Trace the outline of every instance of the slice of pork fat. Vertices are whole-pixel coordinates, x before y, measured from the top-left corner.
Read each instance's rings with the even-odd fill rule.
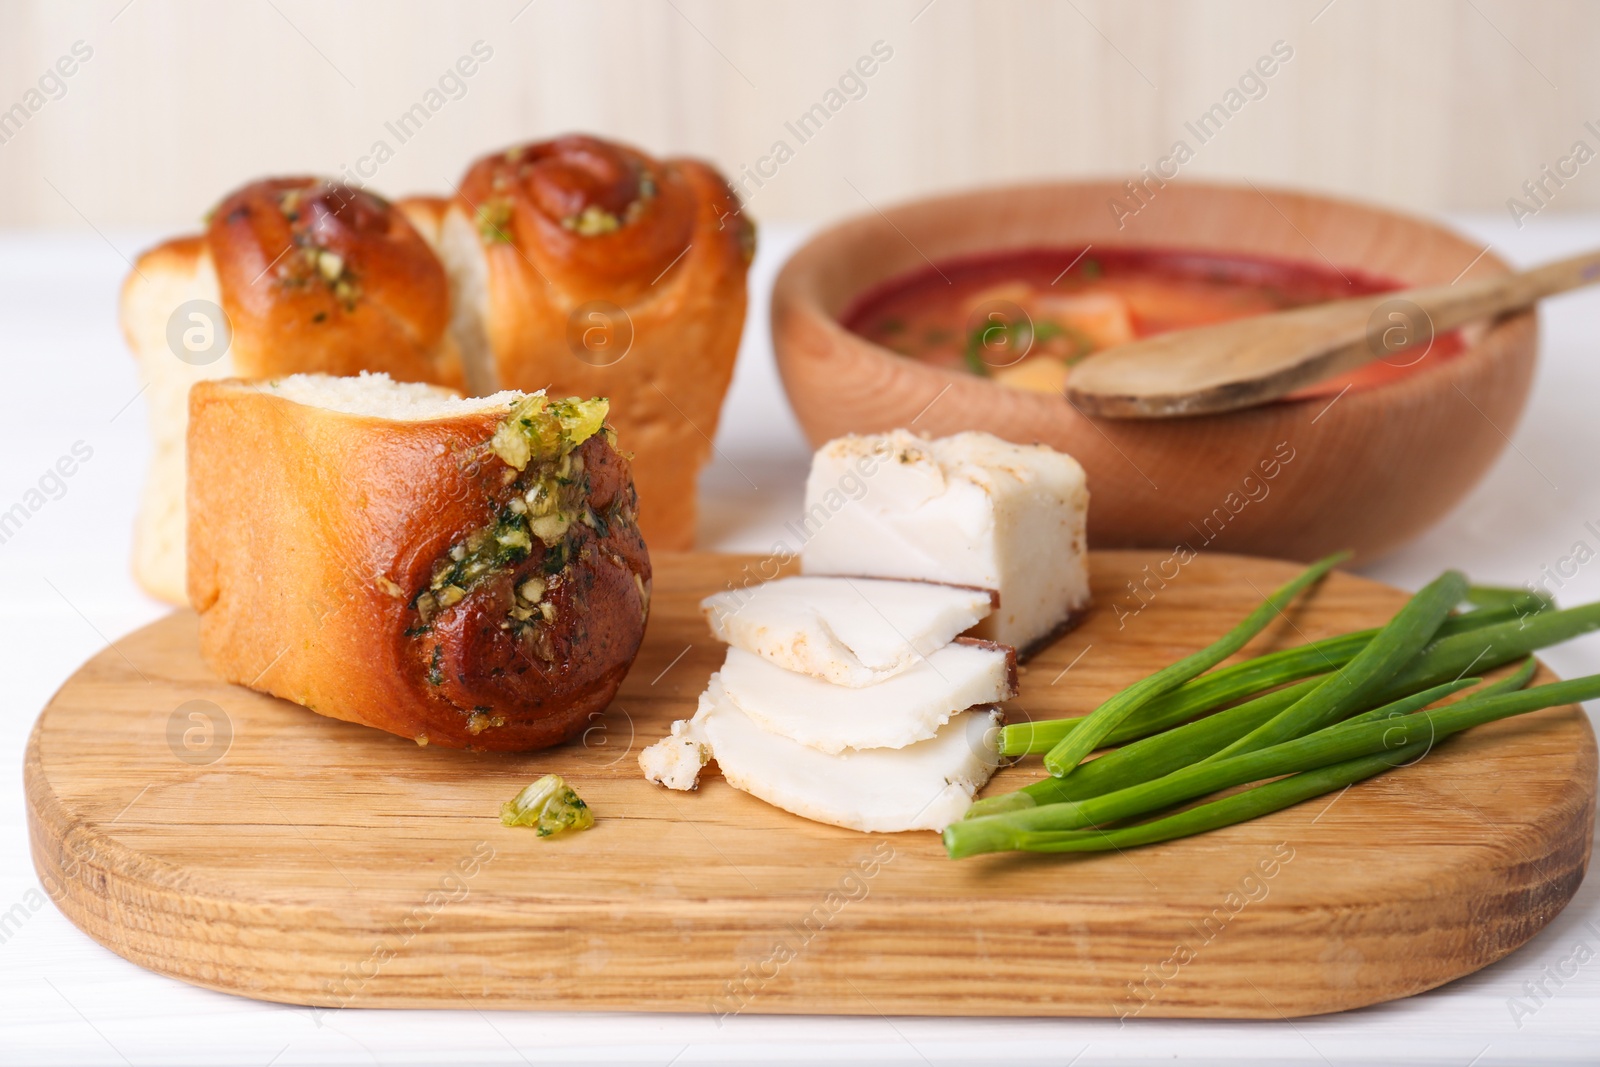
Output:
[[[1073,458],[1041,445],[1018,446],[984,433],[969,432],[932,440],[898,429],[882,435],[844,437],[826,443],[815,455],[806,488],[802,569],[806,575],[841,575],[920,580],[996,590],[999,607],[973,630],[974,635],[1029,651],[1056,633],[1089,602],[1085,539],[1088,496],[1084,471]]]
[[[681,765],[688,766],[701,757],[715,758],[726,782],[768,803],[811,820],[867,832],[938,831],[960,818],[976,793],[999,765],[995,734],[1000,712],[988,707],[957,713],[930,739],[899,749],[850,750],[834,756],[762,729],[725,696],[719,675],[713,675],[693,720],[640,755],[648,776],[655,759],[651,751],[662,745],[680,745],[689,738],[701,745],[701,752]],[[652,779],[678,789],[682,780],[668,781]]]
[[[898,749],[933,737],[951,717],[973,706],[993,704],[1015,696],[1015,658],[1009,647],[962,641],[941,647],[903,672],[871,686],[848,688],[785,670],[743,650],[730,648],[719,676],[725,696],[757,725],[768,731],[826,753],[837,754],[848,749]]]
[[[842,686],[869,686],[898,675],[983,619],[992,609],[990,592],[917,582],[835,577],[789,577],[709,596],[700,604],[715,637],[737,648],[763,657],[776,666]]]

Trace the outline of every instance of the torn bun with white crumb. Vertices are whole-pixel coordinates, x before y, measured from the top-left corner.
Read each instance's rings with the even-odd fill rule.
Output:
[[[189,597],[199,615],[202,655],[221,677],[294,701],[324,715],[369,725],[427,744],[495,751],[535,750],[567,739],[609,703],[639,648],[648,611],[651,568],[638,525],[628,459],[616,449],[603,400],[560,400],[512,391],[465,401],[448,389],[393,382],[381,374],[349,378],[297,375],[277,380],[204,382],[193,388],[189,419]]]
[[[381,370],[400,380],[458,386],[464,381],[455,342],[448,333],[451,288],[442,263],[404,215],[370,191],[307,176],[255,181],[229,194],[213,209],[202,233],[169,240],[142,254],[122,287],[120,314],[122,329],[146,379],[153,453],[135,530],[134,574],[146,591],[173,604],[184,601],[184,441],[189,388],[196,381],[225,378],[261,378],[306,372],[346,375]]]

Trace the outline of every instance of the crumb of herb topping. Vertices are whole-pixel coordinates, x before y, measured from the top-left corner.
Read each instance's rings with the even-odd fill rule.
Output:
[[[594,813],[559,775],[547,774],[522,790],[517,797],[501,805],[500,818],[503,825],[533,827],[539,837],[547,837],[570,831],[574,832],[588,829],[594,825]]]

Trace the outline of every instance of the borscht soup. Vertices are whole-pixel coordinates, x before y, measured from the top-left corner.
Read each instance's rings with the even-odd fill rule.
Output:
[[[1398,282],[1349,269],[1223,253],[1124,247],[1076,247],[1004,251],[935,264],[891,280],[866,293],[843,315],[843,324],[854,333],[911,359],[964,370],[1017,388],[1060,393],[1074,365],[1109,347],[1168,331],[1191,328],[1338,299],[1403,289]],[[1295,395],[1337,393],[1351,386],[1371,386],[1408,374],[1426,359],[1444,359],[1461,349],[1454,334],[1435,339],[1431,346],[1402,351]]]

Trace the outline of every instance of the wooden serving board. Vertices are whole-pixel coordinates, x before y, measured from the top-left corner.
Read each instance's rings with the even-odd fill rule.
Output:
[[[868,835],[801,821],[707,776],[696,794],[668,792],[642,779],[635,754],[685,715],[723,655],[698,615],[697,599],[759,568],[749,557],[658,557],[654,612],[643,652],[614,705],[577,743],[515,758],[429,748],[216,681],[197,656],[194,615],[179,612],[127,638],[83,666],[39,716],[24,767],[35,865],[59,907],[89,935],[139,965],[200,985],[269,1000],[324,1006],[893,1014],[1281,1017],[1333,1011],[1415,994],[1480,968],[1522,945],[1571,899],[1587,867],[1596,794],[1596,744],[1586,716],[1570,706],[1477,729],[1444,744],[1418,764],[1240,827],[1118,855],[945,859],[936,834]],[[1093,556],[1095,608],[1081,627],[1029,664],[1011,718],[1084,713],[1116,689],[1214,639],[1294,569],[1280,563],[1208,554],[1164,582],[1144,580],[1165,555],[1106,551]],[[1397,590],[1338,574],[1247,653],[1376,624],[1403,602]],[[498,824],[497,807],[538,774],[563,773],[599,815],[592,831],[553,841]],[[1041,773],[1035,759],[1002,772],[989,789],[1012,789]]]

